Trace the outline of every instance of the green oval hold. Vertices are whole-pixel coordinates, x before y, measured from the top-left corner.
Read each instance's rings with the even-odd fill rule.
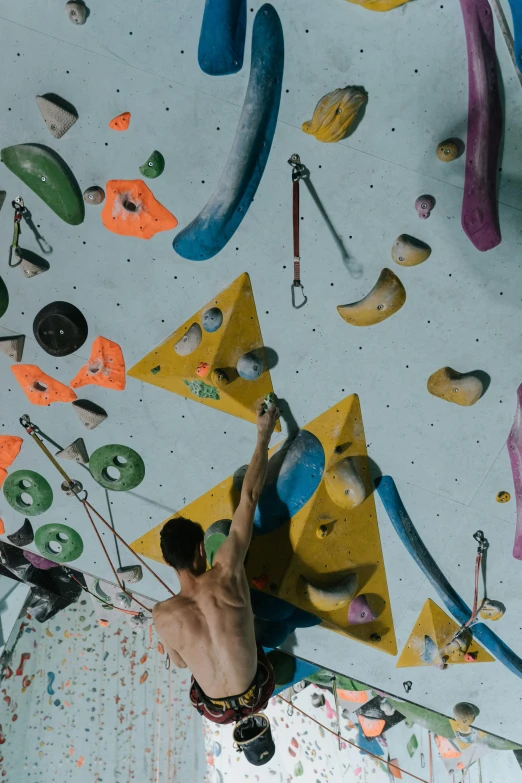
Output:
[[[28,470],[18,470],[9,475],[6,479],[3,485],[3,491],[6,499],[10,506],[18,512],[27,516],[36,516],[43,513],[49,509],[52,504],[53,498],[53,493],[51,487],[45,478],[38,473]],[[27,494],[30,498],[32,502],[27,502],[22,498],[23,494]]]
[[[155,150],[148,159],[139,169],[143,176],[150,178],[155,178],[159,176],[163,173],[165,166],[165,160],[163,156],[159,151]]]
[[[62,563],[73,561],[80,557],[84,548],[81,536],[73,529],[69,526],[57,523],[52,523],[41,526],[36,532],[35,537],[35,544],[39,552],[45,557],[55,562]]]
[[[0,318],[4,315],[7,310],[9,302],[9,296],[7,287],[3,279],[0,276]]]
[[[212,524],[205,533],[204,538],[204,543],[205,551],[208,563],[212,567],[217,551],[228,536],[231,524],[231,519],[222,519]]]
[[[138,486],[142,481],[145,475],[145,465],[140,455],[129,447],[118,444],[110,444],[101,447],[94,451],[89,460],[89,468],[92,476],[100,485],[109,490],[122,491],[128,491]]]
[[[19,144],[2,149],[0,153],[0,160],[44,201],[62,220],[71,225],[78,225],[83,222],[85,213],[84,203],[81,191],[73,173],[63,159],[51,149],[43,145],[35,144]]]

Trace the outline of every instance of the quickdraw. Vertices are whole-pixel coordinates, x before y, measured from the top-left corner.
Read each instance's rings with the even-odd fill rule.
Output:
[[[20,417],[20,423],[27,433],[35,442],[63,477],[62,489],[66,495],[74,497],[82,504],[103,550],[120,589],[146,611],[150,613],[150,609],[139,601],[135,596],[127,591],[115,568],[92,516],[94,514],[109,530],[162,585],[172,596],[176,595],[171,589],[137,553],[127,543],[87,500],[88,494],[79,481],[70,478],[66,472],[50,452],[41,438],[39,427],[31,421],[28,415]],[[83,497],[79,496],[83,493]]]
[[[19,239],[21,232],[21,221],[26,211],[26,208],[22,197],[18,197],[12,201],[12,206],[14,209],[14,222],[13,237],[9,252],[8,265],[11,267],[17,267],[23,260],[19,247]],[[17,259],[16,263],[12,263],[13,253]]]
[[[300,277],[300,258],[299,217],[299,181],[305,176],[306,168],[301,162],[299,154],[293,154],[288,161],[292,168],[293,198],[293,241],[294,263],[294,278],[291,287],[291,295],[292,305],[295,309],[299,309],[305,305],[307,300]],[[302,294],[303,300],[300,304],[296,304],[296,289],[300,289]]]

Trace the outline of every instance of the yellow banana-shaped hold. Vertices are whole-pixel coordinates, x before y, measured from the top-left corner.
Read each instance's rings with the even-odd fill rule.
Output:
[[[315,586],[302,577],[303,592],[307,598],[316,610],[327,612],[335,610],[349,603],[353,598],[357,592],[358,582],[357,574],[353,573],[346,576],[339,582],[330,586],[322,587]]]
[[[402,307],[406,299],[406,292],[399,278],[391,270],[384,268],[381,273],[377,282],[370,292],[362,299],[354,303],[338,306],[337,309],[342,318],[350,324],[358,326],[366,326],[376,324],[392,315]]]
[[[372,11],[383,12],[389,11],[402,5],[410,0],[347,0],[350,2]]]
[[[317,140],[329,143],[336,142],[344,138],[362,106],[367,103],[368,97],[365,91],[357,87],[347,87],[337,89],[321,98],[314,111],[312,119],[302,124],[302,131],[314,136]]]

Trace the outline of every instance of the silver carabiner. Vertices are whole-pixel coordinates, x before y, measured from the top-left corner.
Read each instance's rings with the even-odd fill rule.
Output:
[[[301,282],[294,280],[291,286],[292,305],[295,309],[299,309],[304,306],[307,302],[307,297],[304,293],[304,288]],[[300,288],[303,296],[303,301],[298,305],[296,304],[295,291],[296,288]]]

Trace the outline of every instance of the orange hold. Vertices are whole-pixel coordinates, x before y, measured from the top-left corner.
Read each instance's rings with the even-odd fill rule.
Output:
[[[402,775],[400,770],[398,767],[398,760],[399,759],[395,758],[389,761],[389,770],[394,778],[401,779],[402,779]]]
[[[142,180],[109,180],[106,185],[106,197],[101,216],[104,226],[110,231],[117,234],[145,239],[149,239],[159,232],[174,229],[179,223],[174,215],[155,199],[154,194]]]
[[[94,340],[89,360],[81,369],[70,383],[71,388],[78,388],[90,384],[122,391],[125,387],[125,364],[122,351],[119,344],[100,336]],[[12,369],[17,366],[13,364]]]
[[[7,477],[8,474],[6,470],[2,468],[0,468],[0,487],[1,487]]]
[[[462,755],[461,753],[450,740],[436,734],[435,739],[440,755],[443,759],[447,759],[458,758]]]
[[[148,678],[148,672],[146,671],[141,675],[140,680],[140,684],[143,684]]]
[[[124,112],[119,115],[113,118],[109,123],[109,128],[120,132],[125,131],[129,128],[131,117],[131,112]]]
[[[6,435],[4,436],[0,436],[0,468],[5,469],[9,467],[18,455],[24,440],[17,436],[12,436]]]
[[[42,371],[37,365],[27,364],[12,364],[11,369],[22,389],[31,403],[42,406],[57,402],[67,403],[77,399],[76,395],[71,389]]]
[[[196,374],[201,377],[205,377],[208,373],[210,368],[209,364],[205,362],[199,362],[196,368]]]
[[[5,532],[5,526],[2,519],[0,519],[0,535],[3,535]]]
[[[105,619],[99,619],[99,623],[101,627],[108,627],[109,625],[109,621]],[[86,670],[88,670],[87,666],[83,668]]]
[[[252,578],[251,583],[259,590],[263,590],[268,583],[269,579],[268,574],[264,573],[259,576]]]
[[[368,738],[373,738],[381,735],[386,725],[386,721],[382,719],[369,718],[359,714],[358,720],[364,734]]]
[[[160,654],[164,654],[165,652],[165,650],[163,644],[160,642],[158,642],[157,647],[157,649]]]
[[[339,698],[351,702],[363,704],[367,703],[369,699],[368,694],[364,691],[356,691],[340,689],[337,689],[337,694]]]

